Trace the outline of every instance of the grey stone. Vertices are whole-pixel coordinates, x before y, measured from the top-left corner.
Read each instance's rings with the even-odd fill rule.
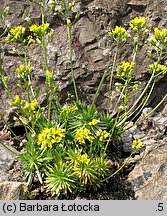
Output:
[[[10,174],[9,170],[11,169],[14,162],[16,158],[15,156],[9,153],[9,151],[8,151],[1,146],[1,143],[0,145],[0,182],[3,182],[8,180],[10,176]]]
[[[130,19],[139,14],[134,8],[128,9],[130,4],[143,5],[147,2],[147,6],[145,10],[141,11],[140,15],[147,16],[148,23],[158,26],[158,24],[153,19],[153,11],[157,11],[161,15],[159,25],[165,27],[167,22],[162,23],[166,18],[166,6],[165,1],[142,1],[136,0],[132,1],[116,0],[112,1],[108,0],[90,0],[78,2],[74,11],[78,12],[79,8],[82,10],[82,14],[78,21],[75,22],[72,29],[72,37],[73,41],[72,45],[73,51],[74,71],[77,86],[80,97],[91,102],[94,93],[105,69],[110,75],[114,52],[113,51],[114,47],[112,42],[108,37],[108,31],[115,27],[117,25],[127,26]],[[52,23],[52,26],[55,31],[53,38],[48,47],[49,61],[50,68],[54,70],[55,74],[55,85],[59,85],[59,97],[61,101],[65,100],[66,95],[68,91],[73,91],[72,81],[70,81],[70,68],[68,56],[67,28],[62,21],[57,26],[57,21],[55,21],[56,24]],[[22,25],[28,27],[24,19],[28,16],[32,18],[32,22],[40,22],[40,10],[37,5],[28,1],[9,1],[1,0],[0,12],[4,6],[9,6],[10,10],[6,20],[11,26]],[[40,86],[41,90],[41,94],[45,94],[45,83],[44,85],[45,73],[42,58],[42,49],[32,44],[29,49],[28,59],[32,62],[31,66],[33,73],[33,86]],[[27,96],[19,90],[15,84],[17,79],[14,69],[24,62],[18,56],[14,56],[11,51],[13,46],[11,45],[6,47],[6,53],[4,56],[3,62],[5,74],[9,76],[9,87],[14,94],[19,94],[23,99]],[[148,64],[152,62],[147,57],[146,52],[149,48],[146,44],[141,48],[140,53],[137,57],[138,66],[136,68],[136,79],[141,79],[143,84],[147,82],[146,75],[148,68]],[[159,81],[148,104],[153,107],[160,99],[160,95],[164,95],[166,91],[166,87],[167,80],[163,78]],[[97,105],[105,109],[106,107],[107,94],[106,92],[109,79],[106,79],[98,98]],[[119,61],[132,59],[132,44],[127,43],[122,47],[122,51],[119,55]],[[3,88],[1,90],[1,96],[2,106],[6,108],[1,111],[9,110],[10,105],[8,104],[9,98]],[[0,28],[4,29],[4,23],[0,23]],[[114,106],[112,102],[111,107]],[[118,94],[116,98],[117,101]]]
[[[23,200],[27,199],[27,195],[26,194],[28,190],[28,187],[26,183],[24,182],[2,182],[4,183],[0,183],[0,200]]]
[[[131,186],[134,191],[135,195],[135,198],[139,200],[166,200],[167,198],[167,165],[167,139],[166,137],[162,140],[157,141],[150,139],[149,139],[145,142],[146,148],[146,150],[140,155],[141,159],[139,159],[132,172],[129,174],[128,179],[131,183]]]
[[[166,104],[163,109],[161,113],[163,116],[167,116],[167,104]]]
[[[129,124],[128,122],[126,128],[130,128],[126,130],[125,131],[122,135],[121,133],[121,137],[123,142],[123,150],[124,152],[128,152],[131,153],[132,151],[132,143],[134,139],[138,140],[142,140],[141,141],[145,138],[146,134],[141,131],[136,125],[133,125],[133,122],[129,122]]]
[[[145,6],[149,3],[148,2],[147,0],[128,0],[127,4],[129,5],[138,6]]]

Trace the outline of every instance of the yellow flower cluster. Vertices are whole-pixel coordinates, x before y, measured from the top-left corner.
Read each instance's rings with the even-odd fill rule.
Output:
[[[37,107],[38,109],[39,103],[35,100],[34,100],[31,102],[29,102],[25,100],[21,100],[18,94],[17,96],[16,94],[15,99],[15,100],[11,102],[10,101],[11,105],[18,107],[18,106],[22,106],[23,109],[29,111],[34,111]]]
[[[157,49],[161,49],[163,48],[164,50],[167,45],[167,28],[163,28],[162,30],[157,29],[159,28],[154,28],[154,36],[151,36],[149,40],[150,40],[151,44]]]
[[[93,126],[97,125],[100,121],[96,119],[93,119],[92,121],[88,123],[89,126]]]
[[[34,35],[40,37],[41,39],[41,36],[45,35],[48,29],[50,24],[49,23],[45,23],[40,25],[34,24],[30,27],[30,31],[34,33]]]
[[[129,63],[131,62],[127,62],[123,61],[121,65],[118,66],[117,72],[117,76],[120,78],[127,78],[132,76],[133,71],[135,63],[133,62]]]
[[[89,129],[85,128],[81,128],[77,129],[77,130],[75,134],[74,141],[75,142],[77,142],[81,144],[85,144],[86,139],[87,140],[91,143],[92,143],[94,139],[93,135]]]
[[[20,106],[21,102],[19,95],[15,95],[15,100],[10,102],[10,104],[17,107]]]
[[[15,43],[20,42],[24,41],[23,40],[23,37],[25,33],[25,29],[26,31],[25,27],[24,27],[20,25],[14,28],[10,29],[9,34],[6,38],[6,40],[5,38],[6,42],[12,41],[13,42],[17,42]]]
[[[132,149],[138,149],[142,147],[144,145],[142,141],[138,140],[133,140],[132,147]]]
[[[72,106],[70,106],[66,104],[63,106],[63,107],[60,115],[62,119],[68,116],[73,112],[77,111],[78,109],[78,107],[76,105]]]
[[[87,154],[85,153],[86,154],[78,155],[78,156],[76,160],[76,163],[81,163],[88,164],[90,161],[90,159],[89,159]]]
[[[59,128],[61,127],[56,128],[52,127],[53,128],[44,128],[40,134],[38,136],[38,140],[37,142],[40,146],[41,144],[42,149],[46,149],[47,147],[52,148],[53,144],[58,143],[60,143],[61,142],[64,137],[65,139],[65,129]]]
[[[100,130],[98,130],[96,134],[99,138],[99,141],[103,141],[107,139],[108,138],[110,138],[110,133],[105,130],[104,131]]]
[[[154,31],[155,39],[160,41],[164,44],[167,45],[167,29],[165,28],[161,30],[157,29],[159,28],[154,28]]]
[[[127,40],[130,36],[131,35],[127,33],[126,29],[122,27],[116,26],[115,29],[113,29],[110,33],[109,31],[109,36],[113,39],[117,41],[118,40],[122,40],[123,41]]]
[[[24,79],[26,76],[31,74],[31,71],[29,66],[20,65],[19,68],[16,68],[16,72],[18,73],[19,77],[20,78]]]
[[[90,160],[90,159],[86,153],[82,155],[80,155],[77,157],[75,162],[73,168],[72,168],[77,177],[82,184],[93,184],[97,179],[96,171],[97,172],[95,169],[95,165],[93,160]]]
[[[144,17],[135,17],[134,19],[130,21],[130,25],[133,30],[135,33],[140,32],[138,31],[145,27],[146,23],[146,18]]]
[[[62,109],[63,111],[68,112],[73,112],[79,109],[78,108],[76,105],[72,106],[72,107],[68,105],[64,105]]]
[[[32,114],[36,120],[40,117],[42,109],[41,111],[39,104],[36,100],[34,100],[30,102],[27,101],[23,99],[22,101],[19,96],[20,95],[16,95],[15,98],[15,100],[10,102],[10,104],[14,106],[19,108],[19,109],[23,110],[25,115],[28,119],[24,118],[26,117],[22,117],[18,118],[25,124],[28,124],[25,122],[31,121],[32,119]],[[38,109],[38,110],[35,109],[39,108]],[[25,119],[24,120],[24,121],[21,120]]]
[[[149,73],[151,73],[152,74],[155,69],[156,74],[160,74],[164,75],[167,74],[167,65],[164,65],[158,64],[155,62],[149,66]]]
[[[35,100],[34,100],[31,102],[24,101],[25,103],[24,110],[30,111],[34,111],[37,107],[38,108],[39,105],[37,101]],[[23,104],[23,99],[22,102]]]

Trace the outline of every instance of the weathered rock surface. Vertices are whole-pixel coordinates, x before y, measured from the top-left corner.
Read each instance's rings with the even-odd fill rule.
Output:
[[[134,169],[133,170],[129,175],[128,181],[129,180],[130,181],[135,194],[135,199],[142,200],[167,200],[167,137],[161,140],[157,141],[153,139],[149,139],[143,143],[147,146],[145,150],[142,154],[141,152],[140,158],[137,162]]]
[[[2,182],[4,183],[0,183],[0,200],[22,200],[27,199],[26,192],[28,191],[28,187],[26,183],[20,182]]]
[[[14,156],[10,155],[8,151],[7,151],[2,147],[0,145],[0,182],[4,182],[4,181],[8,180],[8,179],[10,175],[10,173],[8,172],[12,166],[14,162],[15,159]]]
[[[160,28],[167,27],[166,17],[167,13],[166,5],[166,1],[140,0],[122,0],[120,1],[116,0],[112,1],[108,0],[91,0],[87,1],[79,1],[74,9],[74,14],[81,9],[81,16],[78,21],[74,24],[72,31],[73,45],[73,52],[74,70],[79,96],[85,99],[89,102],[91,101],[105,69],[110,74],[113,58],[113,45],[108,36],[108,31],[115,27],[115,25],[121,25],[129,28],[128,22],[136,16],[146,16],[148,22]],[[46,19],[51,22],[51,26],[55,31],[53,39],[48,46],[49,62],[50,68],[54,70],[55,74],[55,85],[59,85],[59,98],[64,101],[68,92],[73,90],[72,83],[70,77],[70,66],[68,58],[68,47],[66,27],[62,18],[55,13],[47,16]],[[32,21],[38,23],[40,22],[40,10],[37,5],[27,0],[15,1],[3,0],[1,1],[0,12],[5,6],[9,6],[10,10],[6,20],[0,23],[0,29],[3,30],[4,26],[10,23],[11,26],[22,25],[28,27],[24,19],[27,17],[31,17]],[[33,78],[33,85],[41,87],[41,93],[45,98],[45,87],[44,80],[45,72],[43,68],[42,53],[40,47],[32,45],[29,50],[28,59],[32,62]],[[16,79],[15,69],[24,61],[14,54],[12,50],[13,46],[7,46],[5,52],[3,62],[5,74],[9,77],[9,84],[11,91],[24,97],[25,96],[17,87],[15,83]],[[150,61],[146,54],[146,50],[150,48],[145,45],[141,49],[137,57],[138,66],[136,68],[136,79],[140,79],[143,83],[147,81],[146,75]],[[150,106],[155,106],[167,91],[165,87],[167,84],[167,77],[164,77],[159,80],[148,104]],[[102,109],[106,108],[108,78],[104,83],[102,89],[97,101],[97,105]],[[132,45],[128,43],[123,46],[119,56],[120,60],[132,60]],[[8,97],[2,86],[0,86],[2,106],[8,110],[9,106],[8,102]],[[117,97],[112,97],[111,110]]]
[[[139,139],[144,142],[145,150],[138,155],[133,158],[136,164],[132,171],[129,175],[128,179],[131,183],[132,189],[134,190],[135,198],[145,200],[167,200],[167,135],[167,116],[157,115],[151,118],[152,124],[151,129],[147,129],[141,132],[146,135]],[[138,137],[140,133],[137,133]],[[134,134],[134,138],[135,136],[137,134]]]

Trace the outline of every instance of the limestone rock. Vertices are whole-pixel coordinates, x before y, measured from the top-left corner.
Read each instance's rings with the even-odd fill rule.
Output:
[[[76,6],[82,10],[81,16],[74,24],[72,30],[72,40],[74,72],[79,95],[81,99],[84,99],[91,102],[101,78],[105,70],[109,73],[103,85],[96,104],[104,109],[106,108],[107,93],[106,93],[109,82],[109,76],[111,69],[114,54],[113,50],[114,48],[113,43],[108,37],[108,32],[116,26],[114,25],[129,27],[129,21],[136,16],[146,16],[148,22],[158,27],[167,27],[166,23],[166,5],[165,1],[155,1],[151,0],[147,1],[141,0],[130,0],[124,1],[112,0],[82,0]],[[71,80],[69,59],[68,58],[68,49],[67,30],[65,24],[54,16],[54,13],[46,16],[49,21],[52,17],[51,26],[55,31],[53,38],[48,47],[49,63],[50,68],[54,70],[55,74],[55,85],[59,86],[58,95],[62,103],[66,98],[67,92],[73,92],[73,88]],[[9,24],[13,27],[17,25],[23,25],[29,27],[24,20],[27,16],[31,18],[33,23],[40,23],[40,10],[37,5],[27,0],[16,1],[18,0],[8,1],[2,0],[0,7],[0,12],[5,6],[9,6],[9,13],[6,19]],[[41,48],[32,44],[29,49],[28,58],[31,62],[31,65],[33,77],[33,86],[39,86],[41,89],[40,95],[45,93],[45,73],[42,60],[43,54]],[[16,79],[15,68],[22,64],[24,60],[13,54],[12,50],[13,46],[11,45],[6,47],[6,49],[3,60],[4,72],[9,78],[8,82],[11,90],[14,94],[19,94],[23,99],[26,95],[16,87]],[[136,68],[136,80],[141,79],[143,86],[147,81],[147,72],[150,61],[145,52],[150,48],[146,45],[140,48],[141,50],[137,57],[138,66]],[[149,102],[148,105],[155,106],[160,100],[166,92],[167,78],[161,78],[158,82]],[[119,61],[132,59],[132,44],[128,43],[122,47],[122,50],[119,54]],[[9,109],[9,99],[3,87],[0,85],[2,107],[2,113]],[[4,20],[0,25],[1,32],[5,25]],[[145,5],[142,10],[141,5]],[[140,11],[136,9],[140,7]]]
[[[26,192],[28,191],[28,187],[26,183],[22,182],[23,183],[19,182],[2,182],[4,183],[0,183],[0,200],[22,200],[27,199]]]
[[[123,143],[123,151],[127,153],[131,153],[132,151],[132,143],[134,139],[139,140],[141,140],[142,141],[146,135],[146,134],[141,131],[138,126],[134,125],[133,126],[133,122],[129,122],[126,127],[129,128],[127,127],[131,127],[125,131],[121,136]]]
[[[7,181],[10,176],[10,172],[9,171],[11,168],[15,160],[16,159],[14,155],[12,155],[5,149],[3,149],[5,148],[1,146],[1,143],[0,146],[0,182],[2,182]]]
[[[135,194],[135,198],[139,200],[167,200],[167,137],[162,140],[156,141],[152,139],[148,139],[145,143],[146,147],[146,150],[140,155],[142,159],[139,159],[133,170],[129,175],[128,179],[131,183],[132,189],[133,189]]]
[[[146,6],[147,4],[147,0],[128,0],[128,5],[141,6]]]

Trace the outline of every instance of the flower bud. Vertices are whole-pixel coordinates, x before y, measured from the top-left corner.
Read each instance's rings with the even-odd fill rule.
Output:
[[[69,19],[67,19],[67,24],[68,28],[71,28],[72,26],[71,20]]]
[[[122,105],[118,107],[118,111],[119,113],[123,111],[124,109],[124,107]]]

